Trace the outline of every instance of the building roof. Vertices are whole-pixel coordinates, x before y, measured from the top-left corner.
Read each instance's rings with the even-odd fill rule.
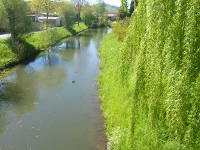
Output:
[[[61,17],[48,17],[49,20],[56,20],[60,18]],[[46,20],[48,18],[46,17],[38,17],[38,19],[42,20]]]
[[[106,16],[111,17],[116,17],[118,15],[116,14],[109,14]]]

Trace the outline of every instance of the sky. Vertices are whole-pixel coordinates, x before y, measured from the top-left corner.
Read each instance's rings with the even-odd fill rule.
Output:
[[[120,6],[121,4],[121,0],[104,0],[105,2],[106,3],[117,6]]]
[[[104,0],[105,3],[110,4],[116,6],[118,6],[118,8],[121,4],[121,0]],[[87,0],[93,3],[97,2],[97,0]],[[128,0],[129,4],[131,0]],[[24,1],[28,1],[30,0],[26,0]]]
[[[120,6],[121,4],[121,0],[104,0],[105,3],[110,4],[116,6]],[[90,1],[95,3],[97,0],[90,0]],[[129,3],[131,0],[128,0]]]

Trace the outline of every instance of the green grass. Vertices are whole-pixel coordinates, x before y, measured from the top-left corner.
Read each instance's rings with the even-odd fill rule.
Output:
[[[11,49],[8,43],[9,41],[9,39],[0,39],[0,69],[4,68],[4,67],[9,65],[10,64],[14,62],[17,62],[19,60],[15,54]]]
[[[52,45],[56,44],[57,42],[63,38],[67,37],[72,36],[72,33],[67,30],[66,28],[62,27],[57,27],[57,28],[46,30],[48,31],[43,31],[41,32],[23,35],[21,38],[26,44],[27,45],[25,49],[27,51],[23,51],[23,53],[28,53],[28,54],[24,56],[28,57],[32,57],[30,56],[34,53],[32,52],[30,52],[30,46],[36,53],[47,48]],[[0,39],[0,68],[1,70],[4,69],[9,66],[18,62],[25,57],[21,58],[14,53],[9,43],[9,38],[7,39]],[[86,29],[87,29],[87,27],[84,23],[80,23],[79,27],[76,23],[73,27],[73,30],[77,33]]]
[[[137,10],[132,16],[130,25],[126,36],[123,43],[118,42],[114,34],[108,35],[104,40],[100,51],[102,72],[99,80],[100,88],[100,94],[102,102],[102,106],[106,120],[106,124],[108,139],[108,150],[200,150],[200,85],[200,22],[199,20],[200,0],[173,0],[169,1],[163,0],[140,0]]]
[[[100,87],[99,91],[100,93],[100,97],[102,101],[102,107],[106,121],[106,132],[108,139],[108,150],[112,150],[119,149],[129,150],[131,145],[131,115],[131,105],[132,105],[129,97],[126,92],[126,89],[123,89],[118,78],[118,72],[117,74],[118,68],[117,64],[118,60],[118,55],[119,49],[122,43],[121,43],[113,33],[107,35],[103,41],[102,47],[101,47],[100,51],[101,63],[100,68],[101,66],[101,75],[99,78],[99,83]]]

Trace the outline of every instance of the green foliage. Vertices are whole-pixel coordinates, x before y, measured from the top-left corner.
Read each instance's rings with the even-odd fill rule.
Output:
[[[138,0],[131,0],[131,2],[129,11],[129,15],[130,17],[135,10],[138,5]]]
[[[39,15],[39,13],[40,13],[42,8],[41,1],[42,0],[32,0],[30,3],[30,5],[31,11],[37,15]]]
[[[106,132],[108,139],[107,149],[110,150],[130,150],[131,142],[131,115],[131,109],[132,111],[131,104],[132,106],[131,101],[128,94],[123,91],[127,90],[121,86],[120,81],[118,78],[118,67],[117,62],[119,61],[119,57],[118,55],[119,49],[122,43],[118,40],[114,33],[107,35],[103,41],[100,51],[101,62],[100,66],[101,70],[101,75],[99,78],[100,90],[99,88],[100,97],[102,101],[102,107],[105,119],[106,119]]]
[[[108,19],[106,17],[102,16],[100,17],[98,17],[98,27],[105,27],[109,26]]]
[[[2,0],[0,0],[0,29],[5,29],[6,27],[6,16],[3,3],[2,4]]]
[[[31,19],[27,16],[29,12],[29,10],[26,4],[23,0],[0,0],[0,4],[2,9],[0,11],[2,11],[0,14],[4,14],[4,15],[1,19],[0,17],[0,22],[4,22],[5,23],[4,27],[7,27],[8,33],[9,31],[14,38],[21,34],[25,33],[31,30]]]
[[[116,23],[112,24],[112,27],[113,31],[118,38],[118,40],[123,41],[125,38],[127,34],[128,28],[130,23],[130,19],[128,18],[124,18],[126,19],[120,20]]]
[[[45,23],[46,23],[45,25],[47,29],[50,25],[49,20],[49,15],[50,13],[54,13],[55,12],[57,7],[59,7],[59,5],[55,2],[57,1],[47,0],[31,0],[30,5],[30,7],[33,13],[34,12],[37,16],[38,14],[38,17],[41,12],[45,12],[46,14],[46,18]]]
[[[29,49],[29,53],[31,53],[33,52],[31,46],[30,46],[18,37],[21,35],[31,30],[31,19],[27,16],[29,11],[28,7],[24,1],[22,0],[8,0],[10,1],[4,0],[0,0],[0,7],[4,9],[0,10],[3,15],[3,18],[0,18],[1,19],[0,22],[3,21],[3,27],[7,29],[7,31],[11,33],[11,39],[9,40],[9,44],[14,53],[20,58],[22,58],[22,59],[26,57],[27,48]],[[26,53],[25,51],[26,49]]]
[[[90,7],[85,7],[82,12],[81,15],[81,17],[85,24],[89,27],[93,28],[97,26],[98,19],[97,18],[94,14],[94,12],[92,8]]]
[[[57,27],[59,28],[55,28],[40,32],[36,33],[27,34],[20,37],[20,41],[17,41],[16,45],[14,46],[19,46],[20,50],[21,49],[20,53],[16,53],[12,50],[12,46],[10,44],[10,40],[12,39],[0,39],[0,70],[4,69],[9,66],[13,65],[19,62],[24,59],[31,57],[35,54],[39,52],[41,50],[47,49],[48,47],[53,45],[63,38],[68,37],[72,35],[72,33],[67,30],[63,27]],[[86,29],[87,29],[87,27],[84,23],[80,23],[79,27],[77,24],[73,26],[73,30],[77,33]]]
[[[13,52],[8,43],[9,43],[9,40],[7,39],[0,39],[0,69],[4,68],[4,66],[8,66],[9,63],[10,65],[10,63],[18,61],[18,59],[15,53],[13,53]]]
[[[76,21],[76,15],[74,7],[72,3],[68,2],[65,2],[61,4],[63,5],[59,7],[59,10],[58,10],[63,22],[64,22],[65,27],[67,28],[71,28],[73,24],[74,25]]]
[[[100,27],[104,27],[109,25],[108,22],[107,18],[105,17],[106,7],[105,9],[105,5],[103,2],[92,6],[93,7],[88,6],[83,9],[82,12],[81,17],[85,24],[90,27],[93,28]]]
[[[81,20],[81,12],[83,7],[87,5],[88,5],[88,1],[86,0],[71,0],[74,5],[76,11],[78,24],[78,26]]]
[[[107,128],[107,132],[109,139],[109,149],[112,150],[189,150],[196,150],[200,149],[200,121],[199,117],[200,111],[200,35],[200,12],[200,0],[173,0],[169,1],[163,0],[140,0],[137,9],[131,19],[131,23],[125,39],[121,46],[111,48],[108,44],[117,45],[112,43],[115,38],[109,35],[104,41],[101,50],[102,65],[101,63],[102,73],[100,80],[100,93],[103,104],[102,105],[105,113]]]
[[[127,0],[121,0],[121,6],[119,12],[119,18],[122,19],[123,19],[128,16],[128,4]]]
[[[103,16],[106,12],[106,5],[103,0],[99,0],[97,4],[93,5],[92,7],[94,11],[96,16],[99,17]]]
[[[75,24],[73,27],[73,28],[76,32],[77,33],[81,32],[82,31],[87,29],[88,27],[83,23],[78,24],[80,25]]]

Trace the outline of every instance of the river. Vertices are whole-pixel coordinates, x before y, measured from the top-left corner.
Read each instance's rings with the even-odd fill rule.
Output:
[[[90,30],[83,32],[79,35],[65,40],[58,44],[54,47],[42,53],[34,60],[26,64],[22,64],[17,66],[12,69],[10,74],[1,82],[3,82],[0,86],[0,150],[104,150],[106,143],[103,124],[103,118],[100,109],[96,79],[99,73],[98,62],[99,64],[98,49],[104,36],[111,31],[108,29],[90,29]]]

